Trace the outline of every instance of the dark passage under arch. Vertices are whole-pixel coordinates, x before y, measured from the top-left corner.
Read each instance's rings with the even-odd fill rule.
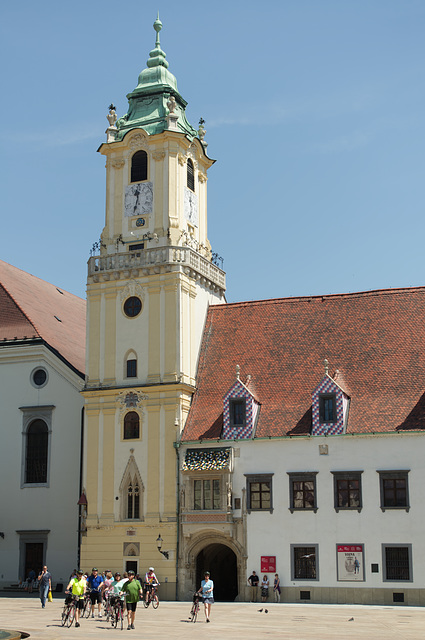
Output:
[[[196,559],[196,572],[197,588],[199,588],[201,581],[204,577],[204,572],[209,571],[214,584],[214,599],[218,601],[234,601],[238,594],[237,565],[237,559],[235,554],[230,548],[225,545],[217,543],[207,545],[202,551],[200,551]]]

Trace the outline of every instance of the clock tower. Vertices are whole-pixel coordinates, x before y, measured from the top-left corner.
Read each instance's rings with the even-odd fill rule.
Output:
[[[106,213],[99,254],[90,258],[88,265],[87,298],[87,379],[85,389],[85,420],[81,541],[81,567],[142,572],[152,564],[161,583],[162,598],[175,598],[178,549],[178,521],[177,458],[174,446],[184,425],[196,384],[196,370],[206,313],[209,305],[224,302],[225,274],[215,263],[207,234],[207,173],[214,161],[207,156],[203,125],[197,130],[186,120],[186,103],[178,91],[176,79],[169,71],[165,53],[161,49],[159,35],[162,25],[158,17],[154,24],[156,42],[136,87],[128,96],[128,112],[118,119],[112,104],[108,116],[107,141],[98,149],[106,158]],[[157,538],[162,540],[162,554],[158,553]]]

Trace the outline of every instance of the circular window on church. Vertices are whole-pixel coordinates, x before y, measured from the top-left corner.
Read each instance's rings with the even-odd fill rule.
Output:
[[[31,374],[31,381],[33,385],[37,388],[41,388],[45,386],[46,385],[48,380],[48,376],[47,371],[43,368],[37,367],[39,368],[34,369]]]
[[[142,303],[139,297],[133,296],[127,299],[124,303],[123,309],[126,316],[132,318],[137,316],[140,314],[142,307]]]

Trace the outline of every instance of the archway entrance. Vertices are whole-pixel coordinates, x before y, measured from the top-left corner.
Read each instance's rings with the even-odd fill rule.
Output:
[[[212,579],[214,583],[214,599],[218,601],[234,601],[238,594],[237,567],[237,559],[235,554],[230,548],[223,544],[215,543],[208,545],[200,551],[196,559],[196,582],[199,586],[204,576],[204,571],[210,571]]]

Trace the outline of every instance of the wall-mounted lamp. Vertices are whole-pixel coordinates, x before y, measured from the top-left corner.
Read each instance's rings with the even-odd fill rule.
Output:
[[[159,535],[157,539],[156,539],[158,551],[168,560],[169,558],[169,553],[165,551],[162,551],[162,546],[163,540],[160,534]]]

